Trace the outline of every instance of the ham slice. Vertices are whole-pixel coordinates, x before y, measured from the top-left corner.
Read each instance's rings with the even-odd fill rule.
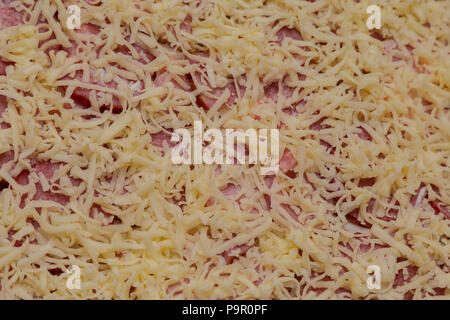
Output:
[[[151,138],[152,138],[151,144],[157,147],[162,148],[167,145],[167,146],[172,147],[175,145],[172,141],[171,143],[171,134],[168,133],[164,131],[160,131],[160,132],[153,134],[151,134]]]
[[[11,63],[6,62],[1,59],[0,60],[0,76],[5,75],[6,75],[6,70],[7,66],[11,64]]]
[[[231,79],[224,87],[218,88],[213,88],[208,85],[205,81],[198,77],[198,81],[203,85],[209,86],[208,94],[203,93],[199,95],[197,101],[198,105],[202,107],[206,110],[208,110],[213,107],[213,106],[222,94],[224,94],[228,89],[229,94],[228,98],[225,102],[226,104],[231,105],[237,100],[238,96],[242,96],[246,90],[242,87],[239,87],[239,95],[236,89],[234,82]]]
[[[383,47],[386,52],[390,52],[398,48],[398,45],[396,41],[392,39],[388,39],[390,40],[384,40],[383,43]]]
[[[371,136],[367,131],[367,130],[360,126],[361,127],[357,127],[360,129],[360,133],[358,134],[359,138],[363,139],[361,140],[372,141],[372,137]]]
[[[421,184],[421,185],[416,191],[415,195],[411,196],[410,200],[411,204],[415,207],[417,207],[421,206],[422,203],[424,198],[427,196],[427,191],[426,187],[424,183]]]
[[[165,71],[156,76],[156,77],[154,81],[154,85],[157,87],[163,87],[167,83],[170,81],[176,89],[183,90],[185,90],[182,85],[178,83],[175,79],[171,78],[169,72]],[[182,79],[185,84],[188,84],[190,90],[191,88],[191,82],[187,77]]]
[[[63,194],[57,193],[51,190],[44,190],[44,188],[39,181],[36,184],[36,192],[31,200],[43,200],[52,201],[64,206],[68,203],[69,197]],[[59,168],[60,164],[47,161],[32,161],[32,171],[37,174],[42,173],[48,181],[53,178],[55,172]],[[30,182],[29,178],[30,172],[27,170],[23,170],[15,179],[17,183],[22,185],[26,185]],[[72,183],[75,185],[79,184],[78,180],[72,179]],[[21,207],[23,207],[25,203],[21,203]]]
[[[12,151],[8,151],[1,154],[0,155],[0,169],[7,163],[13,160],[14,158],[14,152]],[[0,179],[0,191],[2,191],[4,189],[8,188],[9,184],[7,181]]]
[[[226,196],[232,196],[238,193],[240,189],[240,187],[232,183],[228,183],[225,187],[221,189],[221,192]]]
[[[387,55],[392,56],[392,61],[396,62],[397,61],[401,61],[403,60],[417,72],[420,73],[428,73],[428,70],[421,64],[417,65],[414,59],[414,47],[410,45],[405,46],[409,53],[410,57],[405,58],[401,57],[398,44],[396,40],[392,39],[386,40],[382,38],[376,37],[375,38],[383,42],[383,47],[384,51]]]
[[[297,222],[299,222],[298,216],[295,212],[290,205],[286,204],[281,204],[281,206],[289,215],[291,217]]]
[[[436,214],[443,214],[443,215],[446,220],[450,220],[450,207],[445,205],[445,204],[438,200],[433,200],[435,201],[430,201],[430,204],[434,210]]]
[[[86,0],[87,3],[93,6],[99,6],[103,4],[103,0]]]
[[[245,92],[245,88],[239,85],[237,90],[233,79],[228,79],[227,83],[222,87],[214,87],[199,73],[197,72],[192,75],[192,84],[195,89],[206,87],[207,88],[206,92],[200,93],[197,97],[197,105],[207,110],[211,109],[211,108],[221,96],[223,94],[228,90],[229,94],[225,104],[232,105],[236,101],[239,96],[243,96]],[[201,62],[195,59],[189,59],[190,62],[194,64],[200,64],[202,69],[206,70],[206,69]],[[210,54],[203,52],[198,52],[196,56],[203,57],[208,57]]]
[[[5,96],[1,95],[0,96],[0,118],[1,118],[3,113],[7,108],[7,100]]]
[[[323,117],[318,120],[310,125],[309,128],[311,130],[319,131],[323,129],[330,128],[330,126],[328,125],[323,125],[323,121],[326,120],[326,117]]]
[[[246,252],[252,247],[246,244],[241,244],[243,245],[238,245],[234,247],[223,252],[222,255],[224,257],[226,264],[232,264],[234,260],[239,258],[239,256],[243,256],[247,253]]]
[[[182,292],[183,294],[183,283],[180,281],[179,281],[175,283],[168,286],[168,287],[166,290],[166,294],[172,296],[176,296],[181,294]],[[189,284],[190,280],[186,278],[185,280],[184,278],[184,284]]]
[[[1,169],[3,165],[13,160],[14,158],[14,153],[11,149],[10,151],[5,152],[1,154],[0,155],[0,167]]]
[[[405,268],[401,269],[396,273],[393,285],[394,288],[400,287],[410,282],[414,277],[417,273],[418,269],[418,267],[411,265],[409,265]],[[401,258],[397,258],[397,263],[401,263],[407,259]]]
[[[11,27],[23,24],[23,14],[10,7],[8,2],[4,3],[0,2],[0,30]]]
[[[137,43],[132,43],[133,51],[128,47],[124,45],[119,46],[114,50],[143,64],[149,63],[156,58],[147,50],[142,46]],[[77,106],[84,108],[90,108],[92,105],[90,98],[91,89],[80,87],[76,87],[71,96]],[[97,85],[106,88],[117,89],[117,83],[113,80],[106,83],[102,76],[99,80],[95,80],[94,76],[97,71],[104,73],[104,70],[96,70],[92,69],[90,75],[88,83]],[[100,31],[99,27],[90,23],[82,24],[79,29],[75,29],[75,32],[79,34],[82,43],[87,43],[83,39],[83,35],[88,34],[98,35]],[[114,95],[112,97],[112,112],[116,114],[122,111],[123,107],[118,97]],[[127,79],[123,79],[124,82],[129,83],[132,90],[133,96],[142,90],[142,82],[138,81],[133,83]],[[72,46],[66,50],[69,57],[74,56],[78,48],[78,44],[74,41],[72,41]],[[65,79],[75,79],[82,82],[82,71],[77,71],[74,77],[66,76]],[[109,110],[110,104],[102,104],[99,111],[103,112]],[[98,100],[101,95],[101,89],[95,93]],[[100,50],[96,50],[98,55]],[[130,38],[124,37],[128,40]]]
[[[278,82],[273,82],[268,85],[264,87],[264,93],[266,97],[277,103],[280,97],[280,95],[284,97],[286,99],[291,97],[295,89],[283,83],[281,84],[280,86]],[[280,87],[281,86],[281,90],[280,91]]]
[[[90,95],[91,89],[84,88],[80,87],[76,87],[73,92],[71,96],[77,106],[84,108],[90,108],[91,104]],[[106,83],[101,80],[97,82],[94,81],[94,71],[91,71],[89,83],[99,85],[106,88],[110,88],[115,89],[117,88],[117,84],[113,81]],[[112,96],[113,113],[120,113],[122,110],[122,106],[119,100],[116,96]],[[76,72],[74,79],[78,80],[82,82],[82,72]],[[101,111],[105,111],[105,109],[109,106],[103,105],[101,107]],[[96,94],[97,99],[101,98],[100,97],[100,91],[97,91]],[[68,76],[66,79],[70,79]]]
[[[375,176],[370,178],[360,178],[358,183],[358,187],[362,187],[373,186],[375,184],[376,180]]]
[[[279,165],[281,171],[286,172],[290,170],[294,169],[297,164],[297,162],[292,153],[287,149],[286,148],[280,160]]]
[[[351,223],[355,225],[359,226],[363,228],[370,228],[372,225],[366,221],[362,220],[359,219],[359,208],[353,209],[350,213],[346,215],[346,219]]]
[[[143,64],[147,64],[151,62],[155,59],[155,56],[153,55],[147,50],[142,46],[137,43],[133,43],[132,45],[133,49],[137,52],[134,53],[130,50],[130,48],[124,45],[118,46],[115,51],[123,54],[127,56],[131,57],[135,60]],[[125,37],[126,40],[129,41],[129,37]],[[137,57],[135,54],[137,53]]]
[[[286,27],[282,27],[276,34],[276,42],[281,46],[285,38],[290,38],[290,39],[299,41],[303,41],[303,39],[300,33],[300,32],[295,29]]]
[[[27,235],[21,239],[17,240],[14,240],[14,235],[17,233],[17,230],[12,229],[8,231],[8,238],[7,236],[8,241],[12,242],[14,241],[14,247],[21,247],[22,245],[26,240],[27,239],[29,239],[29,235]],[[33,240],[29,242],[32,244],[36,244],[38,243],[36,239]]]
[[[189,15],[188,14],[182,23],[181,22],[180,29],[183,31],[190,34],[192,33],[192,28],[191,23],[192,25],[192,17]]]

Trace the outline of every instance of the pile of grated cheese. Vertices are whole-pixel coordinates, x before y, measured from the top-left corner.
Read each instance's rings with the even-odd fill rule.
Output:
[[[40,0],[4,1],[0,2],[0,65],[5,69],[0,82],[0,150],[0,299],[441,299],[450,298],[450,3],[446,1],[388,1],[204,0],[182,1],[95,0],[85,1]],[[280,170],[275,176],[260,176],[260,165],[174,165],[171,160],[170,132],[183,127],[192,131],[194,120],[202,121],[205,128],[280,129]],[[381,7],[382,29],[368,31],[366,8],[374,3]],[[381,290],[370,290],[366,285],[368,266],[380,266]],[[81,29],[67,29],[68,5],[80,6]],[[81,289],[67,288],[68,268],[75,265],[81,269]],[[2,13],[16,14],[21,23],[10,23]]]

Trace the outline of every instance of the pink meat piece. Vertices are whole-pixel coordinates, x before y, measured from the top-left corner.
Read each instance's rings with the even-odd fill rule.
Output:
[[[359,208],[356,208],[346,215],[346,219],[351,223],[355,225],[357,225],[364,228],[370,228],[372,225],[364,220],[360,221],[359,216]]]
[[[385,215],[381,217],[376,217],[379,219],[387,222],[396,220],[398,215],[398,212],[399,210],[395,208],[392,208],[388,209]],[[393,196],[394,195],[391,195],[388,201],[389,203],[392,202]],[[398,200],[396,200],[395,205],[398,206],[399,204]]]
[[[195,55],[196,56],[204,58],[208,58],[209,57],[209,53],[207,52],[196,52]],[[200,60],[201,59],[193,58],[188,57],[187,59],[193,64],[197,64],[201,63]]]
[[[266,186],[266,187],[270,189],[272,187],[274,180],[275,177],[273,175],[271,176],[265,176],[264,178],[264,182]]]
[[[8,2],[4,3],[0,2],[0,30],[10,27],[11,27],[23,24],[23,14],[17,11],[9,6]]]
[[[387,245],[383,245],[375,243],[373,246],[371,244],[367,243],[361,242],[359,246],[359,252],[361,253],[365,253],[372,249],[372,246],[374,250],[375,250],[383,248],[387,248],[389,246]]]
[[[336,147],[334,147],[329,143],[324,140],[320,139],[320,141],[319,141],[321,146],[325,147],[327,153],[334,155],[333,154],[335,153],[336,149]]]
[[[15,180],[18,184],[23,185],[27,185],[29,183],[28,176],[31,173],[27,170],[23,170],[16,178],[15,176]]]
[[[208,207],[212,206],[215,202],[215,198],[214,197],[210,197],[210,199],[209,197],[205,205],[207,207]]]
[[[399,57],[400,56],[394,54],[399,48],[398,43],[393,39],[384,40],[383,38],[375,37],[377,39],[383,42],[383,46],[385,53],[386,53],[392,56],[392,61],[395,61],[394,62],[403,60],[403,58]],[[407,59],[405,62],[413,68],[416,72],[423,73],[428,73],[428,71],[421,65],[416,65],[416,63],[414,60],[414,47],[408,44],[406,47],[410,55],[410,59]]]
[[[281,206],[293,219],[297,222],[299,222],[298,216],[295,212],[291,207],[290,205],[286,204],[281,204]]]
[[[383,43],[383,47],[386,52],[391,52],[393,50],[398,48],[398,45],[396,41],[392,39],[388,40],[384,40]]]
[[[40,228],[40,224],[34,219],[30,217],[29,216],[26,220],[27,223],[32,224],[32,225],[36,231],[37,230]]]
[[[166,290],[166,294],[173,296],[176,296],[182,293],[183,292],[183,288],[182,287],[183,283],[180,281],[179,281],[175,283],[168,286],[168,287]],[[186,278],[185,280],[184,278],[184,284],[189,284],[190,280]],[[209,274],[209,271],[208,272]]]
[[[359,219],[359,212],[360,208],[356,208],[346,215],[346,219],[351,223],[355,225],[357,225],[363,228],[371,228],[372,224],[362,219]],[[371,198],[368,203],[366,209],[367,213],[372,213],[375,205],[375,199]],[[382,217],[381,219],[383,220],[386,218]]]
[[[445,204],[438,200],[433,200],[435,201],[430,201],[430,204],[431,206],[434,210],[436,214],[442,213],[444,217],[446,220],[450,220],[450,207],[445,205]]]
[[[80,24],[80,28],[76,29],[74,29],[76,33],[91,34],[97,34],[100,32],[100,28],[96,25],[91,23]]]
[[[363,127],[359,126],[358,128],[360,129],[360,133],[358,134],[361,139],[364,140],[368,141],[372,141],[372,137],[371,136]]]
[[[74,100],[76,104],[84,108],[88,108],[92,106],[89,97],[91,89],[79,88],[80,87],[74,89],[71,98]],[[138,44],[134,43],[132,45],[136,51],[138,57],[134,57],[138,62],[145,64],[150,62],[156,58],[153,55]],[[75,31],[80,34],[98,34],[100,31],[99,27],[89,23],[81,25],[80,29],[76,29]],[[103,87],[117,89],[117,84],[114,80],[107,83],[101,80],[97,81],[93,80],[94,71],[92,71],[89,82]],[[118,97],[113,95],[112,100],[113,107],[112,112],[115,113],[120,113],[123,108]],[[116,48],[116,51],[132,57],[133,55],[130,49],[123,45]],[[67,49],[69,57],[75,55],[77,48],[77,44],[72,41],[72,46]],[[74,78],[81,81],[82,79],[82,72],[77,71]],[[104,105],[100,107],[102,112],[109,109],[109,105]],[[131,84],[131,81],[124,79],[124,81]],[[67,75],[66,79],[71,79]]]
[[[185,18],[180,25],[180,29],[183,33],[184,32],[191,34],[192,32],[192,25],[191,27],[192,22],[192,18],[188,13]],[[170,26],[169,29],[171,33],[175,36],[176,36],[175,28],[172,26]]]
[[[278,82],[272,82],[272,83],[264,87],[264,93],[266,97],[277,103],[279,98],[280,93],[279,86]],[[283,82],[281,85],[281,95],[285,98],[290,98],[292,95],[295,89],[286,85]]]
[[[257,286],[258,287],[261,283],[262,285],[263,280],[264,282],[263,278],[259,277],[261,278],[258,278],[257,280],[253,282],[255,286]]]
[[[89,98],[91,90],[84,88],[78,87],[74,89],[71,97],[77,105],[83,108],[87,108],[91,107],[91,103]],[[75,29],[75,32],[82,34],[98,34],[100,31],[98,26],[89,23],[87,24],[82,24],[79,29]],[[100,80],[99,82],[94,81],[94,71],[91,71],[89,82],[90,83],[105,87],[112,88],[116,89],[117,85],[114,81],[106,83]],[[122,107],[118,98],[113,96],[113,113],[119,113],[122,111]],[[72,40],[72,46],[66,49],[69,57],[74,56],[76,52],[77,48],[77,44]],[[64,79],[76,79],[82,82],[82,72],[78,70],[73,78],[68,76],[64,77]],[[106,106],[102,106],[104,112]]]
[[[243,96],[245,92],[245,88],[239,84],[237,91],[233,79],[229,79],[226,85],[218,88],[214,88],[202,77],[200,73],[195,73],[192,77],[196,80],[191,82],[196,88],[197,83],[201,86],[205,86],[209,88],[208,90],[208,94],[204,93],[199,94],[197,98],[197,104],[206,110],[210,109],[221,95],[227,90],[229,90],[229,97],[225,103],[229,105],[233,104],[239,96]],[[200,57],[209,57],[209,54],[206,52],[199,52],[195,54]],[[201,64],[201,62],[194,58],[188,58],[189,61],[194,64]]]
[[[371,228],[372,224],[362,219],[359,219],[359,214],[360,208],[356,208],[346,215],[346,219],[351,223],[355,225],[357,225],[364,228]],[[376,178],[372,177],[373,178],[361,178],[358,183],[358,187],[365,187],[372,186],[376,183]],[[375,199],[371,198],[368,203],[366,208],[366,212],[371,213],[372,213],[375,205]],[[380,219],[384,219],[384,217]]]
[[[418,207],[422,204],[423,200],[427,195],[427,192],[426,187],[424,183],[421,183],[420,187],[417,189],[414,195],[410,197],[410,202],[414,207]]]
[[[76,87],[73,91],[71,97],[77,105],[83,108],[91,108],[90,94],[91,90],[86,88]],[[90,79],[89,83],[101,86],[107,88],[117,89],[117,84],[113,81],[106,83],[102,81],[96,82],[93,79],[94,75],[94,71],[91,71],[90,75]],[[119,99],[115,96],[112,96],[113,113],[120,113],[123,109]],[[82,77],[83,77],[81,72],[76,72],[74,79],[76,79],[83,83]],[[102,105],[101,110],[102,112],[108,110],[110,106]],[[97,92],[97,96],[99,99],[99,92]],[[66,79],[73,79],[67,76]]]
[[[344,247],[352,251],[355,251],[359,253],[365,253],[372,249],[372,248],[375,250],[388,247],[387,245],[383,245],[376,243],[372,245],[372,244],[368,242],[369,238],[370,237],[366,236],[357,235],[353,238],[358,241],[354,245],[354,247],[349,243],[344,244],[341,242],[338,244],[342,247]],[[352,257],[347,255],[347,254],[342,251],[340,251],[342,255],[346,257],[351,261],[353,261]]]
[[[358,183],[358,187],[362,187],[373,186],[375,184],[376,180],[375,176],[370,178],[360,178]]]
[[[377,201],[373,198],[372,197],[369,201],[366,211],[369,213],[372,213],[376,202]]]
[[[49,38],[39,40],[39,42],[38,47],[41,48],[49,57],[51,51],[57,52],[65,49],[62,45],[58,43],[54,43],[55,38],[57,37],[52,33]],[[39,30],[40,33],[46,33],[49,29],[41,27]],[[43,20],[38,22],[43,22],[46,20],[41,19],[39,20]],[[46,43],[49,42],[52,41],[53,43]],[[67,51],[71,49],[66,49]]]
[[[290,38],[294,40],[300,41],[304,40],[303,39],[300,33],[300,32],[295,29],[286,27],[283,27],[277,32],[276,37],[277,38],[276,42],[281,46],[285,38]]]
[[[103,2],[103,0],[86,0],[87,3],[93,6],[100,6]]]
[[[87,24],[81,24],[79,29],[74,29],[75,32],[82,35],[85,34],[91,34],[95,35],[99,33],[100,32],[100,28],[99,27],[95,25],[90,23],[85,23]],[[63,49],[67,51],[69,57],[75,56],[77,49],[77,44],[75,41],[71,41],[73,46]],[[51,40],[53,37],[53,40],[56,36],[52,35]],[[58,48],[62,50],[62,47]]]
[[[192,29],[191,25],[192,23],[192,17],[189,15],[188,14],[182,23],[181,22],[180,29],[190,34],[191,32],[192,34]]]
[[[287,149],[286,148],[280,160],[279,165],[280,169],[284,172],[294,169],[297,163],[296,159],[294,157],[291,152]]]
[[[153,55],[147,50],[137,43],[133,43],[132,45],[133,47],[136,51],[138,55],[138,58],[134,57],[132,53],[128,47],[124,45],[118,46],[115,51],[123,54],[132,57],[138,61],[143,64],[145,64],[149,63],[155,59],[155,56]],[[129,36],[125,37],[126,40],[129,41]]]
[[[232,196],[238,193],[240,189],[240,187],[232,183],[228,183],[225,187],[220,189],[222,193],[226,196]]]
[[[3,113],[7,108],[7,98],[5,96],[1,95],[0,96],[0,118],[1,118]]]
[[[10,151],[5,152],[1,154],[0,155],[0,168],[5,164],[13,160],[14,158],[14,153],[11,149]]]
[[[44,200],[53,201],[62,205],[66,205],[69,201],[69,197],[65,195],[53,192],[49,190],[44,191],[42,186],[39,181],[36,184],[36,192],[32,200]],[[32,170],[37,174],[41,173],[48,179],[52,179],[55,172],[59,167],[59,163],[53,163],[49,161],[32,161]],[[28,175],[31,173],[27,170],[23,170],[15,179],[17,183],[23,185],[27,185],[29,182]],[[23,207],[24,203],[20,206]],[[74,179],[71,181],[74,183]]]
[[[29,235],[26,235],[26,236],[18,240],[15,240],[14,243],[14,247],[19,247],[27,240],[25,239],[29,239]],[[8,241],[13,242],[13,237],[17,232],[17,230],[11,229],[8,232],[8,238],[7,236]],[[29,242],[32,244],[38,244],[36,239],[33,240]]]
[[[69,197],[65,195],[51,192],[52,191],[44,191],[41,186],[39,182],[36,185],[36,193],[34,197],[33,196],[33,200],[43,200],[52,201],[60,204],[64,206],[69,202]]]
[[[226,264],[231,264],[236,259],[240,256],[244,256],[246,253],[246,252],[252,247],[246,244],[241,244],[243,245],[238,245],[230,249],[224,251],[222,254],[226,262]]]
[[[265,193],[263,195],[264,202],[263,205],[265,210],[270,211],[272,209],[271,202],[271,196]]]
[[[7,163],[13,160],[14,158],[14,152],[11,150],[0,154],[0,169]],[[0,178],[0,191],[2,191],[4,189],[8,188],[9,184],[7,181]]]
[[[163,72],[165,73],[162,73],[155,78],[154,83],[156,87],[163,87],[166,82],[168,81],[169,75],[167,72]]]
[[[326,120],[326,117],[322,117],[322,118],[318,120],[309,126],[309,129],[312,130],[319,131],[323,129],[330,128],[330,126],[328,125],[323,125],[323,121]]]
[[[13,63],[9,63],[4,61],[0,58],[0,76],[5,75],[6,75],[6,70],[7,66],[11,65]]]
[[[154,81],[155,86],[158,87],[162,87],[168,82],[170,77],[168,72],[163,72],[157,76]],[[175,88],[180,90],[184,90],[182,86],[179,84],[173,79],[169,80],[171,81]]]
[[[279,82],[273,82],[269,84],[264,87],[264,93],[265,97],[271,100],[275,103],[279,103],[278,102],[282,96],[285,100],[291,98],[296,88],[286,85],[283,80],[279,85]],[[290,115],[296,115],[298,108],[305,105],[307,101],[303,100],[293,102],[292,104],[281,109],[283,112]]]
[[[56,171],[57,171],[60,165],[57,163],[53,163],[49,161],[45,161],[47,162],[38,162],[32,163],[32,166],[37,174],[42,173],[47,179],[51,179]]]
[[[405,284],[409,283],[414,277],[417,273],[418,269],[418,267],[410,265],[408,265],[405,269],[401,269],[396,273],[393,285],[393,288],[401,287]],[[401,262],[406,260],[403,258],[397,258],[397,263]]]
[[[308,129],[318,131],[329,128],[331,127],[328,125],[324,125],[323,122],[326,118],[327,117],[323,117],[310,125]],[[336,150],[336,147],[334,147],[329,143],[326,141],[322,139],[319,139],[319,142],[321,146],[325,147],[326,151],[330,154],[334,154]]]
[[[36,185],[36,193],[33,200],[48,200],[56,202],[62,205],[67,205],[69,198],[65,195],[54,193],[50,190],[46,191],[43,190],[39,182]],[[45,162],[37,162],[33,167],[36,174],[42,173],[47,179],[52,179],[55,172],[59,167],[59,164],[50,162],[49,160]]]
[[[236,101],[238,97],[238,93],[235,86],[234,82],[230,80],[224,87],[220,88],[210,88],[209,92],[212,96],[204,94],[200,94],[197,100],[198,104],[206,110],[209,110],[215,103],[220,96],[227,90],[229,90],[229,96],[225,103],[231,105]],[[240,93],[240,97],[245,93],[245,89],[243,87],[239,87]],[[198,77],[201,84],[207,85],[205,82]]]
[[[151,134],[152,139],[151,144],[157,147],[162,148],[163,148],[166,143],[169,147],[172,147],[176,144],[172,142],[171,141],[171,134],[168,133],[164,131],[160,131],[160,132],[153,134]]]

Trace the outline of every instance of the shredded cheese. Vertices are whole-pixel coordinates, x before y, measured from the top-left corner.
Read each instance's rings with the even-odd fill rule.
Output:
[[[382,9],[383,26],[378,32],[366,29],[366,9],[373,1],[296,1],[292,0],[162,1],[116,0],[100,1],[25,0],[0,2],[0,7],[14,11],[20,21],[11,25],[0,24],[0,64],[6,69],[0,79],[0,298],[17,299],[228,299],[414,299],[450,297],[450,115],[449,1],[375,1]],[[280,129],[280,173],[261,177],[259,165],[174,165],[170,157],[170,132],[183,127],[192,132],[194,120],[202,121],[205,129]],[[72,30],[66,28],[67,7],[73,3],[81,8],[81,28]],[[375,264],[381,269],[381,290],[368,290],[366,268]],[[72,264],[81,269],[81,289],[70,289],[65,285]]]

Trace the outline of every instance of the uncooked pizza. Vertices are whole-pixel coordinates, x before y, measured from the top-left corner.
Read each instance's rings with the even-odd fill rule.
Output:
[[[247,0],[67,0],[0,0],[0,299],[450,299],[450,1],[417,1]],[[194,135],[194,123],[202,123],[202,130],[278,130],[278,171],[261,175],[262,163],[220,162],[173,163],[179,130]],[[368,6],[378,4],[381,26],[370,28]],[[249,157],[249,141],[231,144],[231,149]],[[199,147],[207,147],[213,143],[204,138]]]

